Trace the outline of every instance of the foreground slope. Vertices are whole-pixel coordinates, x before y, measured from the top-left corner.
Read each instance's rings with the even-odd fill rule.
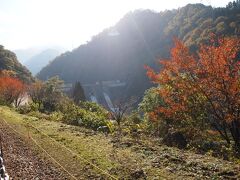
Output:
[[[186,151],[161,145],[158,139],[141,138],[137,141],[130,138],[123,139],[121,144],[116,144],[113,139],[112,135],[106,136],[104,134],[92,131],[84,128],[67,125],[57,122],[49,121],[29,116],[20,115],[13,111],[5,107],[0,107],[1,124],[5,124],[1,119],[4,119],[16,130],[35,139],[53,157],[65,168],[78,179],[112,179],[116,178],[133,179],[197,179],[240,179],[240,166],[239,164],[219,159],[206,155],[196,154],[190,151]],[[21,137],[17,137],[6,127],[9,135],[8,142],[12,142]],[[40,153],[42,158],[49,159],[38,147],[32,145],[34,151]],[[14,161],[25,163],[28,159],[21,156],[16,156]],[[27,140],[30,142],[22,144],[24,148],[28,149],[28,143],[31,143],[31,140]],[[14,169],[10,171],[12,178],[16,176]],[[38,160],[38,157],[30,157],[36,154],[30,154],[28,158]],[[7,168],[11,168],[11,163],[7,163]],[[46,171],[43,166],[43,174],[52,170]],[[11,147],[18,147],[18,142]],[[5,158],[11,158],[9,155]],[[54,167],[49,168],[54,170]],[[9,162],[11,160],[5,160]]]
[[[11,129],[0,119],[1,123],[0,124],[0,128],[1,134],[3,141],[2,146],[3,144],[3,150],[6,170],[12,179],[57,179],[62,180],[67,178],[66,174],[60,169],[52,162],[40,157],[38,152],[32,149],[32,145],[29,141],[29,139],[25,139],[17,134]]]
[[[240,6],[223,8],[214,8],[200,4],[188,5],[177,10],[166,11],[158,13],[147,10],[141,10],[129,13],[122,18],[116,25],[105,30],[101,33],[93,37],[91,41],[70,52],[63,54],[52,61],[49,65],[42,69],[38,75],[39,78],[44,80],[52,76],[58,75],[67,82],[72,82],[79,81],[84,84],[94,83],[99,81],[120,80],[127,83],[126,89],[126,93],[120,92],[128,96],[141,96],[146,89],[151,85],[145,74],[144,63],[154,67],[158,58],[164,58],[169,56],[169,51],[172,46],[172,41],[173,37],[177,37],[184,41],[193,51],[201,41],[206,42],[210,37],[211,32],[217,35],[240,35]]]

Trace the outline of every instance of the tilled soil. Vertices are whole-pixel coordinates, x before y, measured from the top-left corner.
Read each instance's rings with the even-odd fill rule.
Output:
[[[6,170],[10,177],[10,179],[21,179],[48,180],[55,180],[70,179],[63,170],[59,168],[53,163],[47,160],[42,157],[36,152],[31,147],[31,143],[27,141],[27,139],[20,137],[3,122],[0,122],[0,133],[3,140],[2,144],[3,148],[4,158]]]

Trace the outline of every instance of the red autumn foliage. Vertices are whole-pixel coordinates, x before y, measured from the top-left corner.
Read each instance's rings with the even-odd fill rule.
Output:
[[[5,103],[9,105],[13,103],[14,103],[15,107],[18,107],[22,101],[24,96],[26,92],[26,86],[23,82],[16,78],[5,75],[1,75],[3,76],[0,76],[0,100],[4,103]]]
[[[191,54],[188,48],[179,40],[175,39],[175,46],[171,51],[171,58],[167,60],[159,60],[162,67],[161,72],[156,72],[147,66],[147,75],[153,82],[159,85],[159,95],[163,98],[165,105],[157,108],[150,114],[153,116],[160,113],[164,114],[166,118],[171,118],[177,120],[183,120],[187,117],[195,118],[197,110],[201,109],[202,112],[205,116],[206,122],[215,128],[230,145],[231,138],[235,143],[236,147],[240,148],[240,61],[239,57],[240,47],[240,40],[237,38],[222,38],[212,41],[210,45],[201,45],[199,51],[195,54]]]

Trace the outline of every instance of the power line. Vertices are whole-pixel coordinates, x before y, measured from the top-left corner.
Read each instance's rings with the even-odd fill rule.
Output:
[[[106,171],[102,169],[96,165],[84,158],[78,154],[74,152],[70,149],[68,148],[64,145],[56,141],[56,140],[49,136],[48,135],[37,128],[29,124],[28,123],[28,127],[31,127],[37,131],[41,134],[55,142],[57,144],[61,146],[68,151],[73,155],[77,157],[83,161],[84,161],[89,164],[93,167],[97,169],[101,172],[106,175],[112,179],[116,180],[119,179],[115,177],[110,174]],[[39,144],[38,144],[36,140],[29,135],[28,134],[28,138],[30,138],[34,143],[35,144],[44,152],[57,164],[70,176],[74,179],[78,179],[66,169],[53,157]],[[19,132],[13,128],[10,124],[5,121],[7,120],[2,119],[9,128],[13,130],[13,131],[21,136],[26,137],[26,135],[22,133]]]
[[[37,128],[31,125],[28,125],[38,131],[40,133],[53,141],[57,144],[61,146],[65,149],[71,153],[72,153],[72,155],[76,156],[80,159],[84,161],[100,171],[104,174],[112,178],[113,179],[117,180],[117,178],[113,176],[106,171],[102,169],[96,165],[84,158],[78,154],[74,152],[70,149],[64,145],[60,143],[48,135]]]
[[[37,143],[35,139],[30,136],[28,136],[28,138],[30,138],[34,143],[35,144],[46,154],[58,165],[59,165],[59,167],[63,169],[69,176],[76,180],[78,179],[67,170],[54,158],[40,145]],[[16,130],[8,123],[3,119],[2,119],[7,126],[12,130],[13,130],[14,133],[19,135],[23,137],[27,137],[25,134],[22,133]]]

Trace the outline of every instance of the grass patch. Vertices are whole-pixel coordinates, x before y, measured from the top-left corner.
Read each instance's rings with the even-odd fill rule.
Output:
[[[146,137],[136,142],[129,137],[123,137],[120,146],[116,147],[112,141],[113,137],[111,135],[107,136],[105,134],[96,132],[92,130],[81,127],[73,126],[54,121],[50,121],[43,119],[19,114],[10,108],[0,106],[0,114],[2,119],[4,119],[19,132],[23,133],[27,143],[32,146],[34,150],[38,151],[43,158],[49,158],[43,153],[27,138],[28,134],[32,137],[52,156],[72,174],[79,179],[112,179],[96,168],[91,166],[90,162],[117,178],[122,179],[138,179],[139,173],[141,178],[154,179],[194,179],[196,177],[210,179],[215,177],[222,178],[230,174],[240,178],[239,171],[236,169],[240,167],[230,162],[225,161],[206,155],[198,155],[189,151],[183,151],[176,148],[171,148],[166,146],[160,145],[158,140],[152,139]],[[29,127],[30,124],[49,136],[43,135],[33,128]],[[73,154],[61,146],[63,145],[70,149],[75,154]],[[88,161],[87,163],[77,156],[80,156]],[[144,176],[140,175],[144,171]]]
[[[86,178],[101,178],[108,179],[110,178],[97,169],[92,167],[89,163],[83,161],[78,156],[74,155],[61,146],[62,144],[78,155],[109,173],[117,178],[130,177],[130,175],[134,170],[142,168],[142,158],[136,153],[129,148],[115,148],[111,142],[111,138],[101,133],[97,133],[91,130],[83,128],[64,124],[59,122],[49,121],[25,115],[21,115],[7,107],[0,107],[0,111],[1,117],[5,119],[8,123],[18,131],[26,135],[30,135],[59,162],[69,171],[77,177]],[[58,144],[34,129],[27,125],[30,124],[58,142]],[[39,148],[33,147],[37,150]]]

